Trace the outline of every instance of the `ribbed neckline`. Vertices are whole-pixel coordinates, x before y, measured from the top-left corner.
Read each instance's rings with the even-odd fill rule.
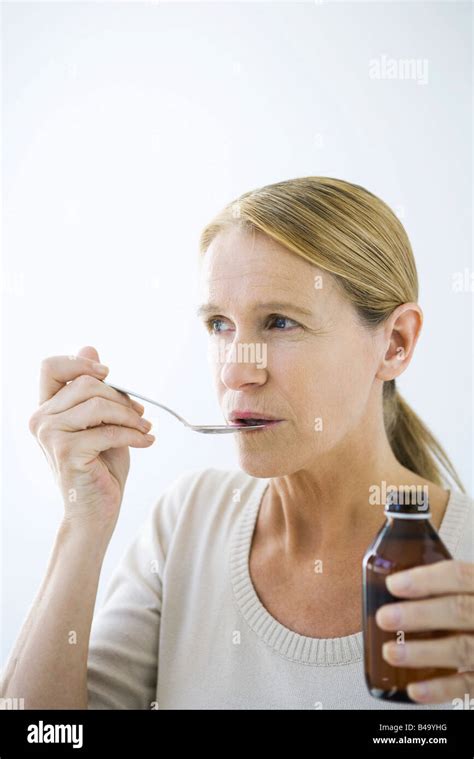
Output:
[[[331,638],[315,638],[302,635],[286,627],[275,619],[261,603],[250,576],[249,563],[250,546],[263,497],[270,484],[270,480],[256,480],[255,488],[240,515],[231,549],[230,572],[234,595],[238,606],[248,625],[267,646],[286,659],[304,664],[316,666],[335,666],[354,663],[363,659],[363,636],[362,631],[346,636]],[[438,533],[451,554],[455,554],[461,534],[461,529],[469,501],[468,497],[463,494],[450,490],[448,503]]]

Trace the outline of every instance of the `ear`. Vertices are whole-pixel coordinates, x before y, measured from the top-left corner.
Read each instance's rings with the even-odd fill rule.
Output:
[[[423,325],[423,312],[417,303],[411,302],[400,305],[396,308],[384,324],[383,333],[385,351],[378,368],[376,377],[383,381],[394,379],[404,372],[412,358],[417,341]]]

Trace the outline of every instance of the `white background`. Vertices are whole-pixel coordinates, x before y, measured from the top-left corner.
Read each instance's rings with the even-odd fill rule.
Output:
[[[198,423],[223,421],[212,391],[204,329],[194,317],[199,232],[218,210],[241,193],[261,185],[298,176],[319,175],[337,177],[363,185],[386,201],[399,214],[412,242],[420,276],[420,303],[425,315],[424,330],[409,370],[399,381],[401,391],[442,442],[472,494],[471,337],[472,291],[453,292],[453,274],[471,268],[471,8],[469,3],[165,3],[20,3],[3,3],[3,297],[3,417],[2,540],[3,622],[2,661],[9,651],[44,573],[63,505],[42,451],[28,429],[28,421],[37,404],[39,364],[48,355],[75,353],[82,345],[93,344],[111,370],[108,380],[156,398]],[[231,439],[194,435],[164,413],[147,408],[158,441],[148,450],[131,450],[132,464],[120,518],[103,567],[98,603],[117,560],[160,493],[185,469],[238,466]],[[428,61],[428,81],[369,77],[369,63],[383,57]]]

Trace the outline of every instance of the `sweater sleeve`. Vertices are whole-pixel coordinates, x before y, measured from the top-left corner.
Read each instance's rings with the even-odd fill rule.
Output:
[[[162,590],[166,556],[178,515],[180,504],[185,497],[187,478],[185,473],[179,477],[160,497],[150,510],[147,518],[122,556],[109,581],[100,611],[94,616],[90,638],[87,669],[88,709],[154,709],[158,672],[158,656],[162,598]]]

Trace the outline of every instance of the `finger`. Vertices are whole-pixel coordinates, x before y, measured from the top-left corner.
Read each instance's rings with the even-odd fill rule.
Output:
[[[128,427],[115,425],[103,425],[93,428],[69,433],[62,445],[62,456],[71,459],[81,460],[88,464],[101,453],[113,448],[119,448],[127,446],[138,448],[150,446],[155,440],[155,436]]]
[[[96,377],[85,374],[77,377],[63,387],[50,399],[43,404],[40,409],[41,413],[54,414],[63,412],[95,396],[100,397],[120,403],[126,406],[131,406],[140,414],[144,413],[144,406],[131,399],[126,394],[119,392],[107,385]]]
[[[41,365],[40,376],[40,383],[39,402],[41,404],[48,400],[54,395],[68,382],[82,374],[88,374],[99,378],[104,379],[109,370],[106,366],[96,363],[90,359],[83,357],[71,355],[73,356],[54,356],[44,359]]]
[[[385,643],[382,648],[383,658],[393,666],[414,667],[452,667],[458,669],[474,669],[474,635],[463,635],[459,634],[431,640],[407,641],[403,644],[392,641]]]
[[[91,361],[100,362],[99,355],[95,347],[91,346],[85,346],[80,348],[77,354],[78,356],[87,358],[93,360]]]
[[[68,432],[87,429],[103,424],[120,425],[138,429],[143,432],[148,432],[152,425],[148,420],[144,419],[133,409],[123,404],[95,396],[56,416],[53,422],[50,416],[47,423],[49,425],[54,424],[57,429]]]
[[[407,601],[400,603],[391,603],[379,608],[376,614],[376,622],[382,629],[392,631],[402,631],[455,630],[474,630],[474,596],[461,594],[416,601]]]
[[[387,576],[386,584],[391,594],[403,597],[422,597],[452,593],[474,593],[474,563],[456,560],[445,560],[430,564],[417,567]]]
[[[446,677],[409,684],[407,690],[409,697],[413,700],[422,703],[441,703],[449,701],[456,698],[460,698],[464,700],[466,695],[470,698],[474,695],[474,672],[465,672]]]

